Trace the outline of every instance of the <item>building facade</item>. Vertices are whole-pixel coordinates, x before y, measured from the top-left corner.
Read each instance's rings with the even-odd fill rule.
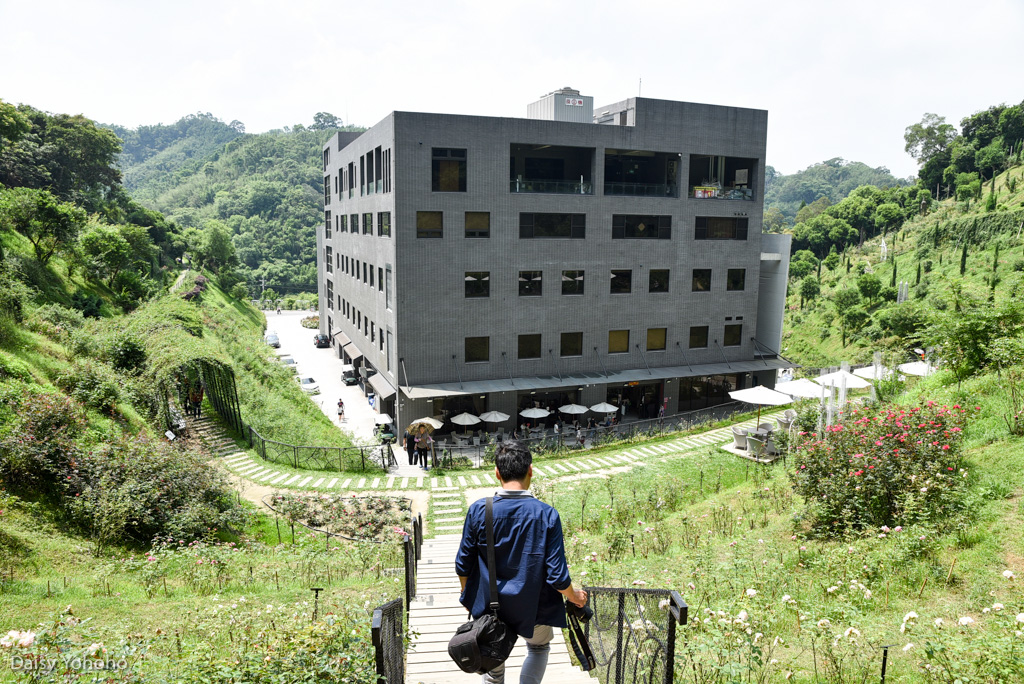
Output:
[[[324,226],[317,232],[321,331],[331,335],[338,354],[357,367],[379,411],[390,413],[401,424],[416,417],[496,410],[513,415],[533,405],[626,403],[628,414],[641,418],[702,408],[729,400],[726,391],[758,384],[773,386],[776,369],[790,364],[778,355],[788,272],[789,236],[761,234],[767,111],[637,98],[593,110],[592,100],[565,88],[529,106],[530,119],[394,112],[363,134],[338,133],[324,147]]]

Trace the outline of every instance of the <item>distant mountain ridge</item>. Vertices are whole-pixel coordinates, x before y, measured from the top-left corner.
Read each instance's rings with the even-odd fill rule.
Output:
[[[873,168],[861,162],[849,161],[836,157],[810,166],[802,171],[788,175],[778,174],[772,166],[766,166],[764,209],[777,208],[791,223],[802,204],[810,204],[821,197],[827,198],[830,204],[836,204],[861,185],[871,185],[881,188],[903,187],[914,184],[911,180],[895,178],[886,167]]]
[[[322,224],[322,143],[336,130],[364,130],[353,127],[342,127],[335,117],[320,112],[310,127],[300,125],[258,134],[244,134],[244,125],[237,121],[226,124],[209,114],[200,113],[184,117],[173,125],[142,126],[136,129],[108,126],[125,141],[120,161],[126,187],[137,202],[160,211],[183,228],[201,228],[211,221],[219,221],[229,228],[239,262],[238,272],[249,283],[251,294],[257,294],[262,284],[279,292],[316,291],[315,228]]]

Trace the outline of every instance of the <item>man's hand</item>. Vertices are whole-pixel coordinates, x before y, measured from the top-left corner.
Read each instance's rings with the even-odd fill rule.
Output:
[[[565,598],[579,607],[583,607],[587,601],[587,592],[574,589],[571,585],[560,592]]]

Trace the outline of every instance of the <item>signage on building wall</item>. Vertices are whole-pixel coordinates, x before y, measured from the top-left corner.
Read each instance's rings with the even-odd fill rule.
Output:
[[[566,97],[565,100],[565,106],[579,106],[581,107],[585,105],[583,99],[577,98],[570,98]]]

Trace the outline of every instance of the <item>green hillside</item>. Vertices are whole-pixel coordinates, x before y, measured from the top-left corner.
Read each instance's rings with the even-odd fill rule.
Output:
[[[260,280],[278,293],[316,292],[315,230],[322,222],[322,143],[342,125],[334,116],[319,112],[310,128],[301,125],[256,135],[242,135],[244,128],[238,121],[227,125],[208,115],[191,115],[170,126],[153,126],[130,130],[113,127],[125,141],[125,153],[120,157],[127,188],[139,203],[161,212],[186,231],[222,227],[230,236],[237,258],[237,275],[247,283],[251,295],[258,296]],[[343,130],[363,130],[345,126]]]
[[[980,349],[1002,338],[1013,339],[1018,332],[1019,302],[1024,280],[1024,168],[1016,164],[986,183],[982,200],[932,202],[924,212],[918,207],[898,230],[874,235],[835,254],[795,251],[791,265],[791,276],[782,353],[799,364],[813,367],[835,365],[840,361],[869,362],[874,351],[881,351],[897,362],[909,361],[912,348],[924,346],[944,347],[939,355],[950,361],[975,354],[965,363],[992,367],[1000,360],[996,351]],[[906,282],[909,296],[906,302],[896,303],[900,283]],[[961,340],[956,335],[979,335],[979,341]],[[889,254],[882,258],[883,239]]]

